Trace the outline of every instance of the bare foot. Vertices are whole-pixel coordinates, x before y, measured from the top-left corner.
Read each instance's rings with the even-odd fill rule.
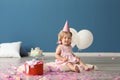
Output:
[[[89,71],[94,69],[94,66],[93,65],[89,67],[87,66],[84,67],[85,71]]]
[[[76,72],[79,72],[79,70],[78,66],[74,66],[74,69],[72,69]]]
[[[85,71],[89,71],[90,70],[88,66],[85,66],[84,69]]]
[[[91,70],[95,69],[94,68],[94,65],[93,65],[88,68]]]

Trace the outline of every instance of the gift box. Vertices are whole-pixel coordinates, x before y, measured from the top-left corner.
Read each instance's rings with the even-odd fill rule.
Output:
[[[30,75],[43,75],[43,61],[39,60],[31,60],[33,61],[28,61],[24,64],[25,68],[25,72],[23,73]]]

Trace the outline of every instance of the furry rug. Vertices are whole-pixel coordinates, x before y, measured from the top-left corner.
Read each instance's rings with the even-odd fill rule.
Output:
[[[92,70],[94,71],[84,71],[79,73],[73,72],[69,72],[71,71],[67,72],[61,72],[57,71],[51,72],[46,72],[42,75],[32,76],[26,75],[22,73],[18,73],[17,70],[18,66],[22,64],[7,63],[2,63],[4,64],[0,65],[0,80],[120,80],[120,72],[118,71],[114,72],[110,71],[98,71],[100,70],[96,71]]]

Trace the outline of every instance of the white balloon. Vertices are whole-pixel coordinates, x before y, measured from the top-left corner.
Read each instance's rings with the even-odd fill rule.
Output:
[[[89,47],[92,43],[93,41],[93,37],[92,33],[88,30],[84,29],[85,30],[80,30],[78,33],[77,42],[76,46],[77,46],[79,50],[85,49]]]
[[[70,28],[70,32],[72,33],[72,39],[71,46],[74,47],[77,43],[77,39],[76,41],[77,37],[77,32],[74,28]]]

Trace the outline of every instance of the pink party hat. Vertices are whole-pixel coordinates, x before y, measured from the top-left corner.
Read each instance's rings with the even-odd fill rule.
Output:
[[[67,20],[63,28],[63,31],[68,32],[70,32],[68,21]]]

